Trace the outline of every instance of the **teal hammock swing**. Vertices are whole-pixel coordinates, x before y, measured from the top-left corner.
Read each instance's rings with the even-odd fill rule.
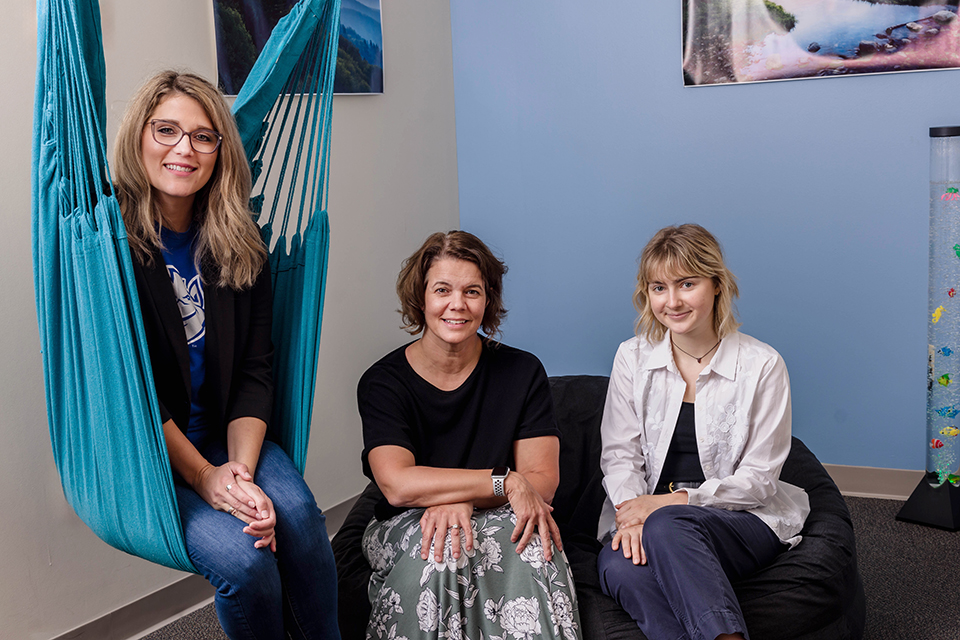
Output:
[[[124,225],[113,189],[106,157],[105,72],[98,0],[38,0],[38,56],[33,147],[33,263],[50,437],[65,496],[80,518],[104,541],[121,550],[176,569],[195,572],[184,545]],[[275,403],[271,429],[302,474],[305,465],[316,376],[329,236],[326,210],[333,85],[339,29],[340,0],[301,0],[274,30],[233,107],[255,182],[251,204],[269,249],[274,291]]]

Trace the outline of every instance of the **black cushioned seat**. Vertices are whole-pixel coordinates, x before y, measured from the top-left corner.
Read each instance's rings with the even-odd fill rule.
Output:
[[[812,510],[801,533],[803,540],[796,548],[782,553],[772,565],[734,585],[753,640],[859,640],[863,635],[865,620],[865,597],[857,566],[853,528],[844,499],[822,465],[800,440],[795,438],[780,478],[807,490]],[[601,376],[568,376],[550,378],[557,418],[562,434],[560,461],[561,479],[553,504],[575,579],[584,639],[589,640],[646,640],[645,636],[623,610],[600,590],[596,562],[600,546],[595,538],[598,519],[605,496],[599,466],[600,444],[599,428],[608,379]],[[369,612],[366,591],[370,570],[360,550],[360,539],[381,494],[372,483],[361,495],[332,543],[338,567],[340,628],[344,640],[362,639]]]

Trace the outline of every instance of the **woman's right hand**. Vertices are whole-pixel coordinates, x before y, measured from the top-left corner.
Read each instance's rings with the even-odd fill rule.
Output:
[[[235,515],[243,514],[251,521],[261,519],[258,512],[256,500],[241,485],[241,481],[252,483],[253,479],[246,465],[238,462],[230,461],[218,467],[208,464],[198,472],[193,485],[196,492],[209,504],[215,509]]]
[[[449,529],[451,536],[451,551],[454,558],[459,558],[461,553],[461,547],[467,551],[471,551],[473,547],[472,515],[474,510],[473,502],[468,501],[457,503],[438,505],[427,508],[421,518],[420,523],[422,532],[421,549],[421,559],[428,559],[431,537],[433,541],[435,562],[442,562],[446,536]]]
[[[552,561],[552,541],[562,552],[562,544],[559,529],[551,514],[553,508],[547,504],[529,481],[520,472],[510,472],[505,482],[505,493],[517,519],[517,523],[511,538],[511,542],[518,542],[516,550],[520,554],[530,541],[536,530],[540,532],[545,561]]]

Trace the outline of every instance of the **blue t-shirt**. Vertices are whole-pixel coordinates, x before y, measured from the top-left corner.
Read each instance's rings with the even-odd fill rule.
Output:
[[[209,424],[206,413],[206,405],[201,391],[205,377],[205,319],[203,286],[194,261],[193,252],[193,242],[196,236],[196,228],[192,225],[188,231],[179,234],[162,226],[160,235],[164,248],[162,253],[182,317],[190,359],[191,395],[191,412],[186,434],[192,443],[200,448],[209,432]]]

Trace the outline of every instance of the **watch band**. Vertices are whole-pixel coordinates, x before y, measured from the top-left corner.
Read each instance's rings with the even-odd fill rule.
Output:
[[[505,497],[505,481],[510,472],[509,468],[505,466],[494,467],[491,474],[494,495],[498,497]]]

